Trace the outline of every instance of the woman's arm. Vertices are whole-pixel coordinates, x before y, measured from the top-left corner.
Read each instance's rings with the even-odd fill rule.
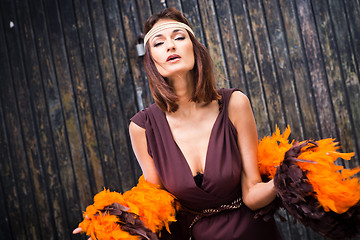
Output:
[[[139,163],[145,178],[148,182],[159,185],[162,187],[163,186],[159,177],[156,170],[153,159],[152,158],[148,153],[146,137],[145,133],[145,129],[142,128],[133,122],[130,122],[129,129],[130,136],[133,149],[134,152],[137,159]]]
[[[243,202],[251,209],[254,210],[264,207],[273,201],[276,195],[275,188],[272,180],[266,183],[262,182],[258,168],[257,155],[258,139],[255,121],[249,100],[244,94],[236,90],[231,96],[229,104],[229,117],[238,132],[238,145],[242,160],[242,173],[241,177],[242,193]]]

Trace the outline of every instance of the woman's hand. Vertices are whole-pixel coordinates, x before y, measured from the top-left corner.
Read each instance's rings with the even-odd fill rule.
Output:
[[[73,234],[77,234],[82,232],[82,228],[79,227],[73,230]],[[88,240],[93,240],[90,238],[92,237],[88,238]]]
[[[73,230],[73,234],[77,234],[82,232],[82,228],[79,227]]]
[[[81,233],[82,232],[82,228],[81,227],[77,227],[79,228],[74,229],[72,233],[75,234]],[[90,238],[87,239],[90,240],[91,240],[91,236]],[[88,219],[89,219],[87,215],[86,217]]]

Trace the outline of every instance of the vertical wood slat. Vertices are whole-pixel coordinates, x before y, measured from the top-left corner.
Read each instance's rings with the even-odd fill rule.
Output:
[[[51,83],[57,86],[58,90],[53,89],[59,92],[58,100],[62,110],[64,129],[60,130],[64,132],[64,145],[66,143],[69,153],[69,162],[67,168],[70,171],[62,178],[69,178],[75,186],[75,190],[78,194],[71,197],[74,200],[78,199],[80,206],[80,210],[85,208],[92,197],[89,182],[89,178],[86,169],[86,164],[85,155],[83,149],[77,110],[76,107],[70,72],[68,65],[67,56],[59,12],[59,8],[56,1],[44,1],[44,8],[45,14],[49,37],[50,46],[52,55],[52,60],[54,64],[55,77],[56,81]],[[77,184],[78,182],[82,184]]]
[[[345,12],[347,20],[347,25],[349,29],[351,37],[351,41],[355,57],[355,61],[357,66],[357,71],[359,79],[360,77],[360,40],[358,37],[360,34],[360,30],[358,26],[360,26],[360,14],[359,16],[360,8],[360,3],[358,0],[354,1],[345,0],[344,3]]]
[[[118,6],[120,14],[122,18],[121,23],[124,41],[122,42],[125,51],[127,56],[123,55],[123,62],[117,62],[117,67],[120,63],[123,66],[128,64],[128,68],[126,78],[127,84],[124,82],[120,82],[119,86],[121,94],[122,101],[127,103],[127,107],[133,106],[133,108],[126,110],[126,113],[124,121],[127,129],[129,118],[138,110],[140,110],[150,105],[153,101],[150,91],[149,85],[145,71],[142,62],[142,57],[137,56],[136,45],[143,30],[143,26],[140,26],[140,22],[150,17],[150,9],[145,7],[150,5],[139,6],[133,1],[120,1]],[[138,178],[141,174],[141,170],[133,155],[131,146],[128,140],[128,148],[132,157],[135,175]],[[119,80],[124,79],[121,72],[118,73]],[[133,94],[132,101],[126,96],[131,96]],[[114,50],[120,46],[113,45]],[[133,83],[129,86],[131,81]],[[123,94],[127,91],[126,95]],[[137,105],[134,104],[136,101]]]
[[[183,11],[182,6],[182,4],[180,0],[167,0],[166,3],[167,7],[172,7],[178,9],[179,11]],[[185,3],[186,5],[186,0]]]
[[[0,91],[0,106],[1,110],[0,147],[1,152],[0,155],[0,168],[1,186],[4,193],[4,202],[7,204],[5,209],[13,209],[7,213],[9,218],[8,220],[10,231],[12,231],[7,234],[13,237],[11,238],[17,239],[26,238],[25,227],[23,223],[22,214],[18,198],[16,182],[12,166],[9,138],[7,136],[9,131],[4,116],[9,114],[6,110],[8,101],[5,97],[5,79],[10,80],[12,78],[9,64],[8,47],[5,38],[5,29],[10,19],[6,18],[3,20],[4,15],[1,13],[2,17],[0,19],[0,30],[2,34],[0,34],[0,59],[2,63],[0,67],[1,72]],[[4,9],[2,4],[0,9]],[[6,21],[6,25],[2,23]],[[12,18],[11,21],[15,21]]]
[[[128,151],[126,141],[125,127],[123,122],[122,111],[117,90],[115,73],[107,33],[107,28],[105,20],[103,5],[98,1],[89,1],[90,16],[93,23],[94,38],[96,46],[101,79],[102,81],[106,107],[109,121],[111,142],[114,147],[114,161],[118,172],[120,173],[120,184],[121,188],[117,188],[118,192],[121,189],[130,189],[135,183],[134,173],[132,171],[131,165],[128,159]]]
[[[118,126],[118,132],[114,132],[114,135],[119,134],[119,141],[115,145],[120,147],[121,154],[117,153],[120,163],[124,165],[121,170],[129,173],[123,176],[123,189],[126,190],[132,187],[136,182],[136,178],[141,174],[139,166],[132,156],[132,149],[130,145],[128,131],[126,130],[129,123],[129,119],[136,113],[138,109],[135,104],[136,100],[134,95],[135,89],[131,76],[131,72],[128,59],[127,45],[125,40],[124,29],[117,26],[124,26],[121,18],[119,6],[115,4],[109,4],[109,2],[104,2],[104,7],[106,14],[106,20],[110,42],[111,54],[113,61],[113,65],[116,76],[116,85],[121,105],[122,124]],[[116,122],[120,116],[114,116]],[[135,44],[129,46],[134,48]],[[111,101],[116,102],[116,98]]]
[[[238,42],[236,36],[237,36],[232,14],[230,2],[220,0],[216,0],[215,5],[219,27],[221,39],[223,44],[224,52],[224,56],[228,74],[228,81],[227,85],[238,88],[242,89],[248,95],[247,83],[246,85],[242,60]]]
[[[119,2],[122,18],[123,16],[123,24],[128,53],[128,60],[131,67],[131,71],[136,93],[138,106],[141,109],[148,106],[153,102],[150,91],[145,71],[142,65],[142,59],[137,56],[135,45],[140,34],[142,33],[143,27],[139,25],[139,19],[136,8],[137,6],[134,1],[127,0],[125,1],[121,1]],[[142,16],[146,15],[143,12]],[[145,12],[150,13],[149,10]],[[141,6],[138,7],[141,8]]]
[[[46,177],[42,168],[42,160],[40,152],[40,147],[34,115],[34,106],[32,102],[31,94],[27,79],[29,74],[26,70],[26,66],[28,62],[25,56],[30,56],[24,53],[24,49],[29,50],[24,44],[24,41],[29,34],[31,28],[26,24],[30,20],[26,5],[21,5],[16,2],[17,18],[17,25],[19,30],[19,46],[22,50],[22,62],[25,67],[21,70],[24,77],[14,77],[14,85],[21,117],[20,121],[22,126],[22,130],[24,146],[24,152],[26,155],[30,176],[29,189],[32,184],[33,192],[38,214],[39,223],[42,227],[40,232],[43,239],[49,239],[56,234],[53,217],[54,217],[47,191]]]
[[[150,1],[151,3],[151,7],[152,13],[157,13],[166,8],[167,6],[166,1],[162,0],[158,1],[160,0],[152,0]]]
[[[296,1],[296,7],[300,25],[306,56],[312,84],[313,93],[316,100],[316,112],[319,119],[319,123],[320,137],[337,137],[336,128],[334,120],[333,107],[329,95],[329,91],[325,71],[322,54],[313,15],[311,11],[311,4],[309,0]]]
[[[225,64],[223,51],[222,46],[221,39],[219,35],[219,28],[216,15],[214,3],[213,1],[198,0],[200,14],[203,25],[202,24],[206,38],[206,45],[214,64],[217,71],[219,73],[216,78],[217,87],[221,88],[222,87],[224,88],[229,87],[229,83],[225,80],[228,79],[228,75]]]
[[[42,179],[38,177],[40,174],[36,172],[31,172],[31,165],[37,160],[36,147],[33,143],[32,123],[31,111],[28,111],[29,108],[27,91],[23,88],[25,76],[18,28],[12,29],[9,27],[5,29],[6,43],[9,49],[8,58],[11,75],[8,80],[3,82],[1,89],[2,101],[7,103],[4,108],[5,113],[5,124],[7,128],[13,130],[7,132],[7,137],[9,142],[10,158],[10,167],[16,180],[15,186],[18,197],[19,208],[21,209],[22,221],[29,224],[25,229],[26,239],[41,239],[43,233],[40,228],[39,216],[36,212],[40,210],[46,211],[41,214],[45,218],[48,210],[46,202],[38,202],[35,196],[39,191],[39,186]],[[15,24],[19,24],[13,3],[7,1],[2,3],[2,9],[12,9],[2,13],[7,22],[11,19]],[[27,151],[26,144],[31,145],[29,147],[30,155],[26,155]],[[45,222],[44,230],[48,227]],[[21,116],[23,111],[27,112]],[[39,203],[45,205],[38,206]]]
[[[27,74],[26,73],[31,98],[34,112],[34,118],[37,131],[38,131],[39,141],[38,149],[42,160],[40,163],[39,168],[34,169],[34,171],[40,171],[44,176],[48,184],[45,191],[42,189],[49,199],[50,205],[49,213],[53,218],[46,224],[44,224],[44,229],[51,235],[53,230],[49,229],[46,229],[47,224],[52,224],[55,232],[54,237],[65,238],[63,234],[67,232],[64,229],[67,225],[66,213],[61,210],[66,208],[64,206],[61,187],[59,179],[56,161],[54,161],[55,157],[54,149],[45,101],[38,63],[37,55],[34,42],[30,16],[29,12],[29,8],[27,4],[23,6],[19,5],[18,10],[19,22],[24,30],[22,41],[24,52],[24,62]],[[39,201],[40,209],[45,207],[47,203]],[[50,220],[46,217],[40,221]],[[40,166],[43,166],[43,172]],[[45,213],[41,213],[40,215],[47,214]]]
[[[86,157],[87,168],[89,176],[88,179],[91,189],[91,193],[92,195],[101,190],[104,185],[104,180],[100,158],[99,148],[96,137],[96,132],[93,119],[93,110],[92,112],[89,90],[87,84],[85,70],[82,61],[83,57],[81,51],[78,30],[73,27],[77,25],[75,14],[71,0],[63,0],[59,6],[66,50],[67,57],[69,66],[74,94],[74,98],[78,115],[78,119],[82,136],[83,146]]]
[[[13,239],[12,234],[9,210],[8,205],[6,201],[8,197],[7,194],[7,189],[4,187],[10,183],[8,182],[3,182],[4,180],[6,181],[5,177],[5,173],[4,169],[6,169],[5,165],[2,161],[8,162],[10,158],[9,157],[9,151],[8,147],[9,145],[5,138],[6,134],[6,130],[3,111],[2,106],[2,100],[0,96],[0,124],[1,122],[0,129],[0,144],[0,159],[3,159],[0,162],[0,233],[4,238],[9,239]],[[3,32],[2,21],[0,17],[0,32]],[[2,50],[0,47],[0,56],[7,56]],[[0,39],[0,44],[5,42]],[[0,57],[0,60],[3,60],[3,57]],[[2,70],[0,66],[0,71]],[[0,86],[1,88],[1,83]]]
[[[319,139],[320,137],[319,129],[316,117],[315,100],[314,102],[310,81],[309,83],[310,75],[306,62],[306,58],[302,41],[301,36],[300,28],[296,12],[296,8],[293,1],[279,0],[279,3],[283,19],[287,43],[289,47],[289,56],[291,64],[291,68],[295,79],[295,87],[298,94],[299,94],[298,99],[300,111],[301,125],[303,125],[304,139]]]
[[[356,146],[355,141],[354,131],[350,121],[351,119],[349,105],[346,92],[346,88],[344,82],[344,75],[342,74],[340,58],[339,54],[340,50],[335,39],[335,35],[328,4],[327,1],[322,1],[317,3],[313,2],[314,11],[319,12],[316,16],[317,26],[319,33],[319,37],[324,59],[325,67],[333,104],[337,127],[340,129],[339,134],[339,140],[344,142],[343,147],[346,149],[355,149]]]
[[[347,26],[349,25],[346,19],[346,13],[344,4],[341,2],[330,0],[328,2],[333,25],[334,27],[335,39],[339,56],[342,79],[344,97],[346,100],[346,106],[341,110],[343,111],[347,110],[348,115],[345,117],[350,120],[351,130],[347,136],[343,136],[344,140],[344,144],[349,144],[349,146],[345,146],[345,149],[354,149],[358,157],[360,153],[360,144],[359,140],[360,136],[360,128],[355,126],[360,126],[360,78],[359,71],[357,67],[356,58],[354,54],[354,50],[351,39],[349,28],[342,26]],[[332,101],[335,102],[337,98]],[[351,167],[355,167],[353,164]],[[341,141],[341,136],[339,140]]]
[[[148,0],[138,0],[136,1],[138,16],[139,17],[138,19],[140,27],[139,32],[143,33],[143,28],[147,19],[152,15],[152,13],[150,5],[150,1]],[[124,27],[123,29],[125,30]]]
[[[276,73],[274,70],[274,64],[266,24],[265,18],[261,1],[247,1],[250,14],[251,27],[253,31],[254,40],[255,44],[255,49],[257,56],[262,84],[264,93],[266,99],[267,109],[269,114],[270,126],[271,129],[274,130],[274,125],[278,124],[282,129],[285,125],[282,108],[283,109],[282,103],[280,98],[279,85],[277,79]]]
[[[202,21],[200,16],[200,12],[197,0],[186,0],[186,5],[184,1],[183,8],[183,12],[185,16],[188,20],[195,34],[195,37],[203,44],[205,44],[205,39],[204,32],[202,26]]]
[[[153,0],[121,1],[71,1],[18,0],[13,3],[6,1],[0,4],[2,13],[0,21],[0,31],[6,33],[0,37],[0,57],[3,63],[0,69],[0,170],[1,203],[6,204],[7,212],[0,208],[0,216],[6,216],[0,223],[0,229],[11,239],[79,239],[71,235],[71,231],[80,220],[83,207],[92,201],[91,196],[105,186],[118,191],[124,191],[132,186],[141,172],[132,152],[127,129],[128,120],[136,111],[152,103],[146,76],[141,59],[136,55],[135,44],[145,21],[152,13],[169,6],[182,9],[194,28],[198,39],[208,45],[217,67],[227,80],[219,79],[219,85],[244,88],[251,101],[258,126],[259,137],[270,134],[276,123],[282,128],[289,123],[293,131],[292,136],[304,138],[337,137],[344,151],[359,151],[358,127],[359,115],[359,32],[356,23],[360,22],[360,1],[344,1],[322,0],[321,5],[317,2],[306,0],[293,1],[273,0],[241,1]],[[325,239],[300,224],[292,225],[292,217],[283,212],[290,221],[278,224],[285,239]],[[14,16],[15,28],[9,30],[7,16]],[[356,166],[360,163],[356,157],[347,166]],[[24,226],[24,220],[32,218],[33,225]],[[20,176],[17,170],[21,170],[25,175]],[[25,183],[29,192],[24,192]],[[32,212],[25,212],[31,206]],[[327,107],[320,107],[319,102]]]
[[[298,103],[298,94],[295,89],[294,76],[291,66],[287,42],[285,36],[286,31],[283,27],[283,21],[280,12],[280,7],[277,1],[273,1],[263,0],[266,21],[268,29],[274,64],[275,65],[273,70],[278,81],[279,92],[285,120],[286,124],[291,126],[292,134],[296,136],[304,136],[302,129],[299,104]],[[267,98],[275,98],[275,95],[271,95]],[[277,123],[282,128],[286,126],[281,126],[281,121]]]
[[[69,145],[66,127],[67,113],[64,112],[68,106],[62,104],[61,97],[61,91],[62,87],[56,79],[60,77],[61,72],[56,72],[61,66],[61,61],[57,66],[56,57],[53,52],[51,41],[50,43],[52,31],[51,24],[47,22],[45,11],[46,8],[41,1],[33,0],[29,2],[30,11],[33,17],[33,26],[37,26],[34,30],[35,42],[38,52],[39,63],[42,83],[45,91],[45,97],[47,104],[48,112],[50,119],[50,126],[55,147],[56,163],[59,173],[59,179],[63,193],[63,197],[65,204],[66,214],[68,226],[65,230],[67,236],[72,226],[76,225],[76,220],[81,214],[81,204],[79,200],[79,195],[75,180],[73,169],[72,158]]]
[[[84,60],[84,67],[90,99],[91,109],[92,109],[95,128],[97,141],[100,155],[100,159],[102,167],[104,182],[104,186],[111,189],[118,189],[120,185],[118,184],[121,182],[119,173],[116,165],[114,147],[111,138],[111,133],[104,93],[103,90],[103,84],[101,80],[101,76],[96,47],[96,43],[94,37],[93,23],[90,16],[90,10],[87,1],[73,1],[78,29],[79,38],[81,47],[82,57]]]
[[[12,239],[11,230],[9,223],[9,217],[8,212],[6,208],[7,205],[5,201],[5,195],[3,190],[3,185],[1,182],[1,177],[0,179],[0,234],[1,234],[3,238],[10,239]],[[0,135],[3,131],[0,130]],[[0,114],[1,116],[1,112]]]
[[[360,83],[360,37],[359,39],[360,33],[360,28],[358,27],[360,24],[360,3],[358,0],[356,1],[344,1],[345,9],[347,20],[346,25],[347,23],[350,33],[350,38],[352,46],[352,50],[355,57],[356,68],[358,79],[359,85]],[[355,165],[360,165],[360,159],[359,155],[360,149],[360,139],[359,134],[356,134],[357,146],[357,157],[355,161]],[[355,121],[359,121],[359,119],[354,118],[353,120]],[[354,123],[354,127],[359,125]],[[357,131],[359,131],[358,129],[357,127]],[[358,110],[356,111],[359,111],[359,107]]]
[[[258,129],[258,133],[260,137],[267,135],[271,133],[269,121],[269,117],[267,108],[264,96],[259,65],[257,57],[255,50],[255,44],[250,20],[247,6],[247,2],[245,0],[241,1],[234,0],[230,2],[233,10],[234,20],[240,48],[242,54],[245,73],[245,78],[247,83],[248,89],[248,95],[251,101]]]

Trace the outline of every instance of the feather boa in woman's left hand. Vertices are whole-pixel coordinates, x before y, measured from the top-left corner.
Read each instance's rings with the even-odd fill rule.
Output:
[[[335,165],[334,162],[340,158],[348,161],[355,154],[351,153],[341,153],[337,152],[338,146],[333,139],[325,139],[317,141],[305,141],[301,143],[295,142],[289,143],[288,138],[290,134],[290,128],[287,128],[282,136],[278,128],[271,137],[266,137],[260,141],[258,155],[260,171],[263,177],[274,178],[274,182],[278,197],[273,205],[258,211],[257,216],[265,216],[268,213],[272,214],[276,209],[270,207],[284,207],[295,219],[312,228],[317,232],[328,238],[340,239],[348,237],[360,236],[360,184],[359,179],[355,175],[360,171],[360,167],[353,169],[345,169],[341,166]]]

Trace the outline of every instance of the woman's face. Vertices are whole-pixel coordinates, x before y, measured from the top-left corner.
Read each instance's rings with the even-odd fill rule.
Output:
[[[165,29],[157,33],[149,39],[149,49],[152,57],[154,61],[156,67],[158,71],[164,78],[185,74],[192,70],[194,66],[195,61],[193,48],[193,44],[188,33],[186,29],[174,27]],[[169,22],[177,22],[171,19],[160,19],[153,27],[153,28],[161,24]]]

